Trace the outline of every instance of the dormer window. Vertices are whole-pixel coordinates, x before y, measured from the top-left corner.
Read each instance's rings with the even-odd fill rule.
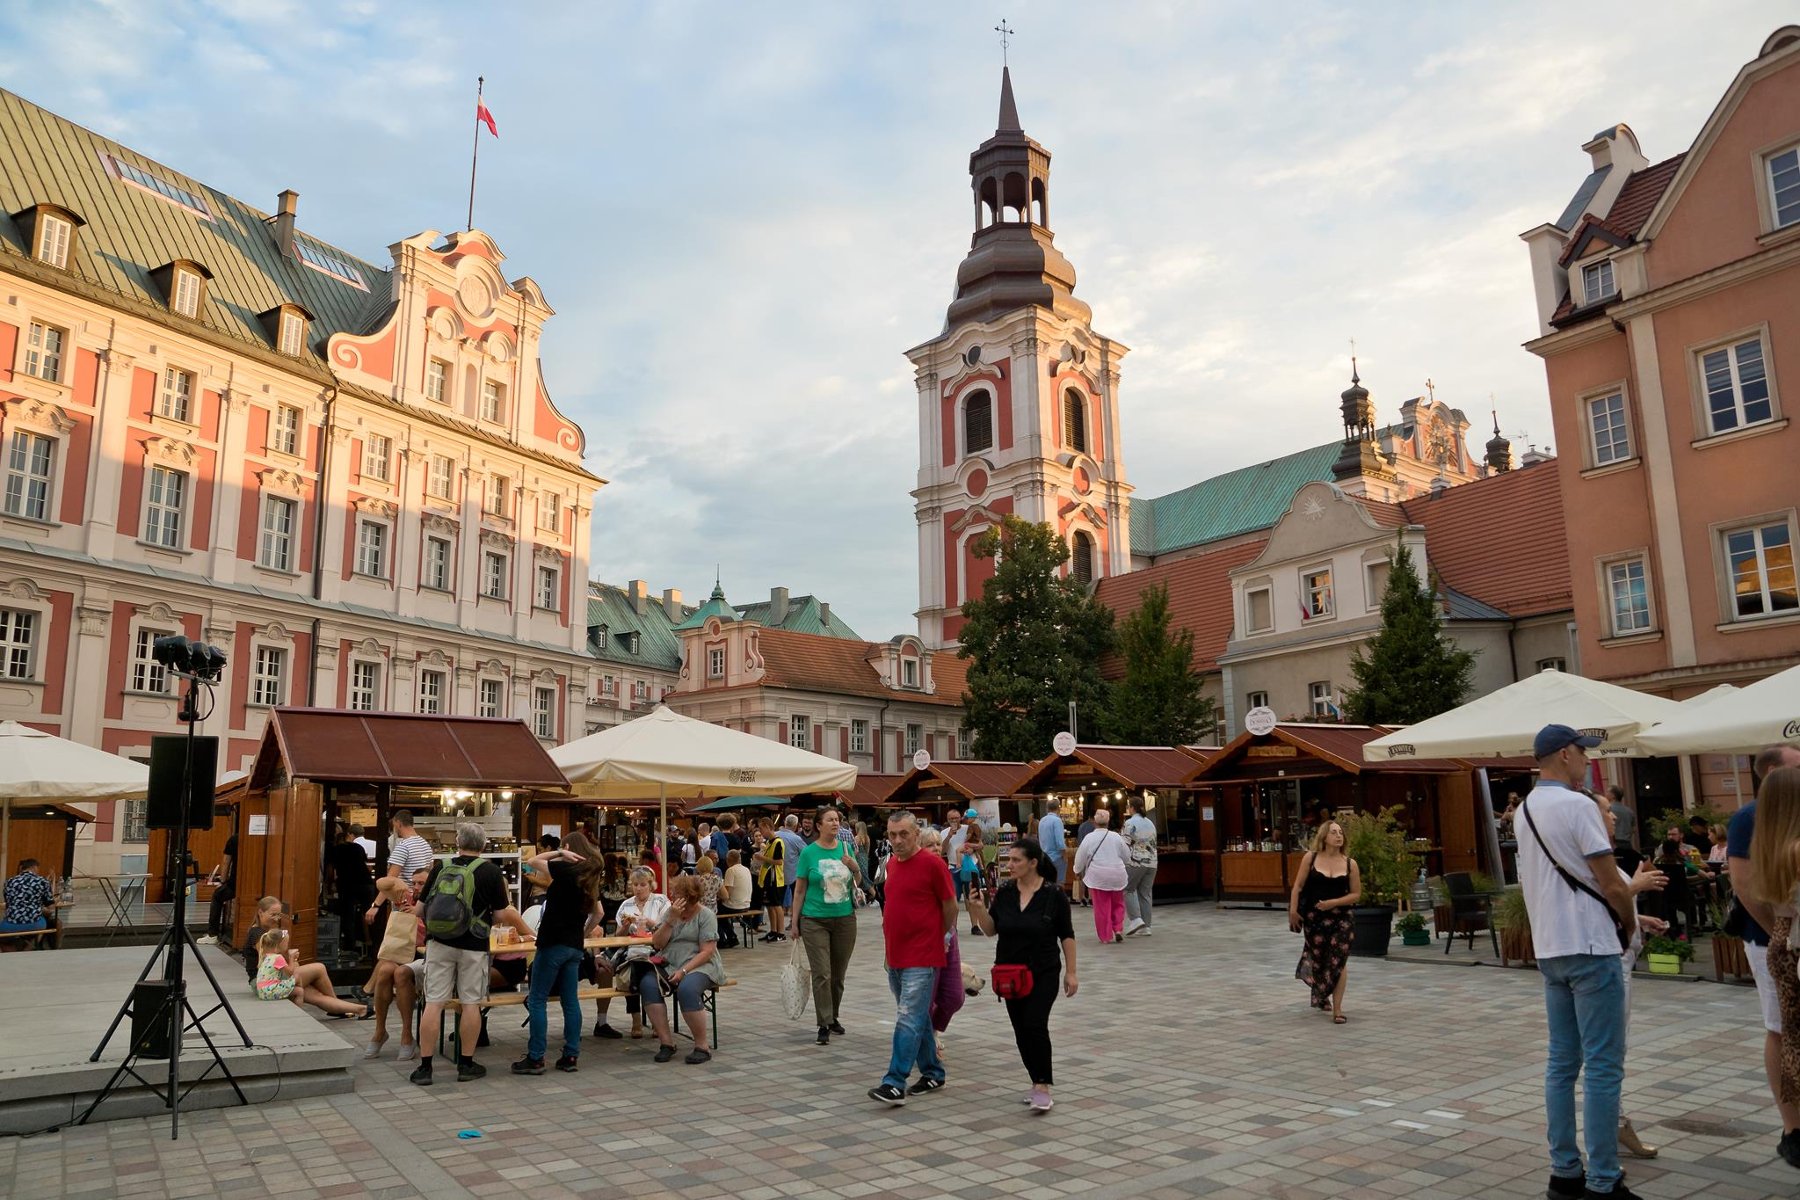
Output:
[[[178,314],[192,318],[197,317],[199,311],[202,283],[200,277],[192,271],[177,269],[174,273],[174,288],[171,307]]]
[[[919,659],[911,657],[901,658],[901,685],[906,688],[915,688],[919,686]]]
[[[45,264],[60,269],[68,269],[76,237],[76,229],[85,223],[79,216],[56,205],[39,204],[12,215],[31,248],[32,257]]]
[[[291,309],[285,309],[280,313],[278,340],[278,349],[281,353],[298,356],[303,351],[305,342],[306,322],[299,314]]]
[[[204,266],[190,260],[174,260],[150,272],[151,279],[162,292],[170,311],[191,319],[198,319],[204,300],[205,283],[213,276]]]
[[[1613,266],[1609,258],[1589,264],[1582,268],[1584,304],[1594,304],[1616,295]]]

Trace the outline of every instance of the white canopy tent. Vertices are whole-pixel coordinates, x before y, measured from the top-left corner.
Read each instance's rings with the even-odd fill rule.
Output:
[[[1684,703],[1680,710],[1639,735],[1637,741],[1646,753],[1665,755],[1704,753],[1751,753],[1774,743],[1800,744],[1800,665],[1722,695],[1719,688]]]
[[[667,800],[694,800],[746,795],[784,795],[845,790],[856,785],[856,767],[811,752],[688,717],[659,704],[651,713],[551,750],[550,757],[567,778],[576,797],[598,800],[642,800],[654,798],[659,801],[658,855],[667,844]]]
[[[9,873],[11,809],[17,803],[92,801],[143,797],[148,789],[149,767],[125,758],[43,732],[14,721],[0,722],[0,874]]]

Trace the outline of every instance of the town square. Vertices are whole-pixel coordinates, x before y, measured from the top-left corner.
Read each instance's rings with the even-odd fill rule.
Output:
[[[509,9],[270,0],[21,0],[0,15],[0,1194],[22,1196],[1330,1196],[1767,1197],[1800,1186],[1800,496],[1782,384],[1800,372],[1800,26],[1779,3],[1562,9],[1038,2],[991,15],[956,5],[546,3]]]

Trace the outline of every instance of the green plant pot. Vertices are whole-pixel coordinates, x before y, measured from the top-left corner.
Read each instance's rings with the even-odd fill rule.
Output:
[[[1402,936],[1403,944],[1410,946],[1427,946],[1431,944],[1431,933],[1423,928],[1418,930],[1402,930]]]
[[[1681,975],[1682,960],[1676,955],[1649,954],[1645,956],[1650,973],[1665,975]]]

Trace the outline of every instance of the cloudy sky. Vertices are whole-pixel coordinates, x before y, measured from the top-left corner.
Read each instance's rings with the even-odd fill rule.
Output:
[[[476,219],[558,310],[544,341],[546,375],[558,404],[587,428],[590,467],[611,481],[596,500],[594,574],[705,594],[717,563],[733,600],[755,599],[775,584],[820,595],[871,640],[912,628],[917,595],[913,486],[918,415],[905,349],[937,335],[971,229],[966,156],[995,126],[1001,10],[1017,31],[1011,53],[1022,124],[1051,151],[1054,228],[1100,331],[1132,346],[1121,387],[1126,468],[1141,497],[1334,438],[1351,339],[1384,414],[1434,380],[1439,396],[1484,419],[1491,397],[1516,445],[1548,440],[1548,406],[1540,363],[1519,346],[1536,331],[1522,230],[1556,216],[1588,168],[1579,146],[1599,128],[1629,122],[1653,162],[1685,149],[1736,71],[1793,12],[1789,2],[1584,3],[1577,24],[1566,6],[1008,1],[990,14],[956,2],[391,3],[314,0],[16,0],[0,9],[0,84],[262,208],[295,187],[302,229],[379,262],[391,241],[464,222],[475,76],[483,74],[502,137],[484,142]]]

